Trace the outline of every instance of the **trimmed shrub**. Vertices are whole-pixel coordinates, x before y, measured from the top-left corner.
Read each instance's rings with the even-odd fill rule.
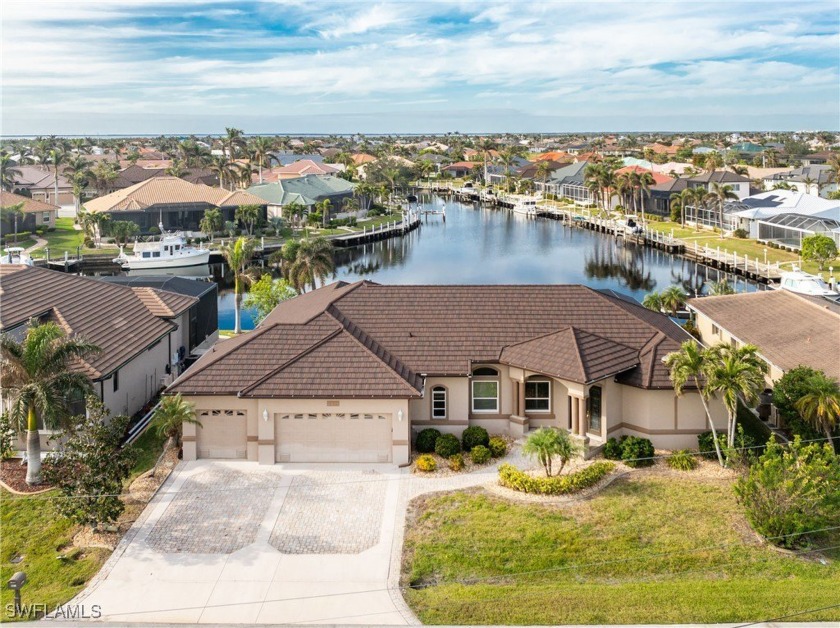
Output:
[[[634,468],[653,465],[655,461],[652,458],[655,452],[652,442],[648,439],[632,436],[628,436],[622,439],[621,447],[622,451],[622,461],[629,466]]]
[[[418,457],[415,465],[417,470],[424,472],[432,472],[436,470],[437,465],[436,461],[432,455],[428,454],[423,454]]]
[[[507,443],[502,437],[495,436],[489,439],[488,448],[489,449],[492,457],[497,458],[505,456],[507,452]]]
[[[690,471],[696,468],[699,464],[694,455],[687,450],[684,449],[673,452],[671,456],[666,459],[668,466],[673,469],[683,471]]]
[[[713,436],[711,431],[707,431],[697,435],[699,450],[702,456],[711,460],[717,459]],[[727,439],[724,429],[724,433],[718,433],[718,442],[722,453],[725,455],[727,447]]]
[[[436,440],[434,448],[435,453],[444,458],[448,458],[461,452],[461,446],[460,442],[456,436],[452,434],[442,434]]]
[[[462,442],[464,451],[470,452],[474,447],[479,446],[487,447],[489,444],[489,435],[486,429],[479,426],[472,426],[465,429],[462,435]]]
[[[598,461],[583,469],[567,475],[547,477],[534,477],[511,465],[505,463],[499,467],[499,481],[501,485],[521,492],[546,495],[561,495],[574,493],[597,484],[603,478],[614,470],[615,466],[612,462]]]
[[[435,451],[435,444],[437,440],[441,435],[439,430],[432,428],[427,428],[419,432],[416,441],[416,448],[419,453],[431,453]]]
[[[611,437],[606,442],[602,451],[604,458],[611,460],[620,460],[622,455],[621,440]]]
[[[0,460],[4,460],[11,457],[14,454],[17,442],[17,433],[11,420],[7,412],[3,412],[0,416]]]
[[[748,232],[744,229],[742,228],[738,228],[733,231],[733,235],[735,238],[742,239],[746,239],[748,236]]]
[[[471,461],[475,464],[485,464],[490,461],[491,457],[491,453],[489,449],[482,445],[475,445],[470,452]]]
[[[463,456],[460,452],[448,458],[448,465],[451,470],[456,471],[460,471],[464,469],[465,463]]]

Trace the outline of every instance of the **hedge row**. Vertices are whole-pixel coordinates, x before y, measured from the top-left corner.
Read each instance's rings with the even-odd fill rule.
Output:
[[[546,495],[562,495],[574,493],[597,484],[600,480],[613,471],[615,466],[612,462],[598,461],[583,469],[567,475],[547,477],[538,477],[532,476],[509,464],[500,465],[499,470],[500,485],[522,492]]]

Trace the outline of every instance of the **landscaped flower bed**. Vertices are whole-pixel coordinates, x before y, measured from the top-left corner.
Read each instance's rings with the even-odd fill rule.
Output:
[[[546,495],[564,495],[577,492],[595,485],[615,469],[615,464],[604,461],[598,461],[577,471],[565,475],[546,477],[533,476],[509,464],[499,466],[499,483],[506,488],[527,493]]]

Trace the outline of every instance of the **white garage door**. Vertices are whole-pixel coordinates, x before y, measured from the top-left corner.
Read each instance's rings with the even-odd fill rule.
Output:
[[[203,410],[198,412],[198,418],[202,427],[196,426],[197,438],[197,457],[203,458],[243,459],[247,457],[247,413],[243,410]]]
[[[318,414],[306,413],[288,414],[275,414],[276,446],[276,462],[390,462],[392,439],[391,415],[379,413],[361,414],[342,413]]]

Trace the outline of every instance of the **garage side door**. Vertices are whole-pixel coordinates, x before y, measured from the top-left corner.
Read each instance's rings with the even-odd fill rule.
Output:
[[[276,446],[276,461],[281,462],[390,462],[392,441],[391,414],[377,413],[352,414],[348,413],[323,414],[303,413],[275,414]]]
[[[243,459],[247,457],[247,413],[243,410],[200,410],[197,415],[202,427],[196,426],[197,458]]]

